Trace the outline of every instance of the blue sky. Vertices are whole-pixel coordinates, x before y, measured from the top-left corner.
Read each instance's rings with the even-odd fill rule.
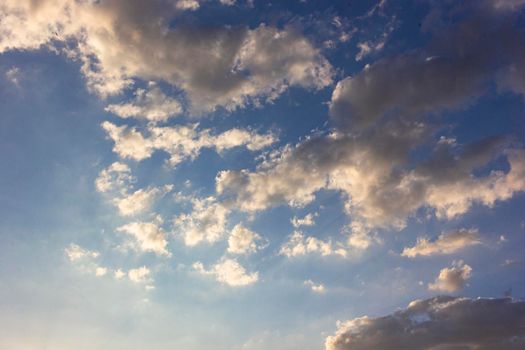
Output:
[[[523,346],[524,303],[525,185],[525,97],[524,0],[486,0],[459,4],[449,1],[315,1],[171,0],[139,1],[7,0],[0,5],[0,347],[4,349],[248,349],[448,349],[517,349]],[[393,324],[419,333],[389,332]],[[460,336],[449,329],[459,327],[465,330]],[[457,316],[477,314],[474,320]]]

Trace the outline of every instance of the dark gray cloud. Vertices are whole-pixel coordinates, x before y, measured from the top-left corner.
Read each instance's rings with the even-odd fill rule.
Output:
[[[434,11],[427,24],[432,30],[433,39],[427,47],[380,60],[366,67],[363,71],[339,82],[333,94],[330,109],[330,113],[334,121],[341,127],[359,129],[372,125],[386,116],[401,114],[406,116],[419,117],[429,113],[438,113],[446,109],[453,109],[465,107],[475,99],[486,93],[492,83],[498,83],[502,89],[523,93],[523,82],[518,78],[523,75],[525,53],[523,29],[518,22],[523,19],[519,12],[497,11],[494,4],[455,5],[454,12],[462,11],[466,19],[458,23],[450,24],[435,14],[447,11]]]
[[[431,299],[416,301],[412,302],[407,308],[384,317],[373,318],[365,317],[357,318],[340,324],[335,335],[328,337],[326,341],[326,350],[400,350],[475,350],[516,350],[525,348],[525,302],[508,299],[476,299],[445,297],[436,297]]]

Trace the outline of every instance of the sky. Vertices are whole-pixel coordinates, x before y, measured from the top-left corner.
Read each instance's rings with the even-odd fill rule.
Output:
[[[525,345],[525,112],[525,0],[436,1],[430,0],[391,1],[127,0],[1,0],[0,5],[0,348],[8,350],[124,349],[251,350],[465,349],[523,349]]]

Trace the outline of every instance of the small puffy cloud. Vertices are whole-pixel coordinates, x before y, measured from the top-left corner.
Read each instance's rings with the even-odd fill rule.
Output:
[[[201,262],[197,262],[193,264],[193,269],[201,274],[213,276],[218,282],[234,287],[246,286],[257,282],[258,278],[258,272],[254,272],[250,273],[234,259],[227,259],[223,258],[216,264],[207,269],[206,270]]]
[[[326,339],[325,350],[367,350],[371,349],[394,350],[400,349],[407,350],[436,349],[476,349],[483,350],[502,349],[515,350],[522,349],[525,345],[525,301],[513,301],[509,298],[499,299],[439,297],[425,300],[418,300],[411,302],[407,308],[383,317],[373,318],[366,316],[339,323],[336,333]]]
[[[167,248],[168,243],[166,238],[166,234],[160,226],[163,222],[158,215],[157,218],[152,222],[133,222],[117,228],[117,231],[124,233],[133,237],[136,243],[135,246],[137,250],[144,252],[153,252],[158,255],[171,256]]]
[[[65,249],[65,253],[68,258],[71,262],[73,262],[84,259],[85,258],[94,258],[99,257],[100,253],[95,251],[91,251],[83,248],[76,244],[72,243],[67,247]]]
[[[122,269],[118,269],[114,271],[114,275],[115,279],[119,280],[125,277],[126,275],[126,274]]]
[[[198,0],[177,0],[175,3],[175,7],[180,10],[187,10],[194,11],[200,8],[200,4]]]
[[[100,172],[95,182],[95,186],[98,191],[103,193],[112,191],[116,191],[122,193],[126,193],[130,186],[134,182],[134,178],[131,174],[131,170],[127,164],[120,162],[114,162],[108,167]]]
[[[313,292],[321,294],[325,292],[326,290],[325,286],[322,284],[321,283],[317,284],[315,283],[311,280],[306,280],[305,282],[304,280],[304,285],[308,286]]]
[[[142,160],[150,157],[154,151],[153,146],[150,141],[134,128],[129,128],[125,125],[119,126],[105,120],[101,125],[108,135],[115,143],[113,150],[116,153],[122,158],[127,158],[135,160]]]
[[[102,127],[114,142],[113,151],[123,158],[127,158],[139,161],[148,158],[157,150],[161,150],[169,154],[169,164],[175,166],[187,159],[195,159],[203,148],[211,148],[219,152],[234,148],[243,146],[252,151],[260,150],[276,142],[276,137],[272,133],[260,134],[250,130],[234,128],[213,136],[209,129],[197,130],[198,124],[186,126],[180,125],[168,127],[147,126],[145,135],[135,128],[124,126],[119,126],[107,121],[102,123]]]
[[[5,75],[6,79],[14,85],[18,87],[19,87],[20,81],[20,75],[21,73],[19,68],[17,67],[12,67],[5,72]]]
[[[103,276],[107,274],[108,270],[106,267],[100,267],[100,266],[95,269],[95,274],[98,278],[99,277]]]
[[[292,222],[293,227],[297,228],[301,226],[311,226],[315,225],[315,216],[317,216],[317,213],[308,213],[308,214],[303,217],[304,218],[299,218],[295,216],[291,219],[291,224]]]
[[[219,152],[230,149],[235,147],[244,146],[251,151],[256,151],[268,147],[277,141],[275,135],[270,133],[266,134],[258,134],[252,131],[235,128],[226,131],[216,136],[211,136],[207,139],[203,139],[203,143],[206,145],[213,146]]]
[[[472,245],[477,245],[482,243],[477,229],[459,229],[447,233],[443,233],[436,239],[432,241],[426,238],[419,237],[415,246],[411,247],[405,247],[401,255],[406,257],[413,258],[419,256],[427,256],[441,254],[451,254]]]
[[[237,254],[249,254],[255,252],[262,247],[256,243],[261,240],[261,236],[245,227],[241,224],[237,224],[232,230],[228,238],[228,247],[227,249],[228,253]]]
[[[385,30],[379,35],[376,38],[362,41],[357,44],[359,51],[356,55],[355,58],[356,61],[361,61],[366,57],[372,54],[376,53],[380,51],[384,48],[387,41],[389,37],[396,27],[396,17],[394,16],[389,22],[385,24]]]
[[[115,204],[118,209],[120,214],[124,216],[132,216],[140,213],[150,208],[153,204],[155,200],[164,195],[168,193],[173,189],[173,185],[166,185],[161,188],[155,187],[151,187],[144,189],[140,189],[132,193],[123,196],[118,198],[113,199],[113,203]]]
[[[453,263],[452,267],[448,268],[443,268],[440,272],[434,283],[430,283],[428,286],[429,290],[445,292],[452,293],[456,292],[460,290],[465,286],[466,282],[471,276],[472,269],[469,265],[465,265],[463,261],[459,261]]]
[[[289,257],[295,257],[310,254],[319,254],[323,256],[336,255],[345,257],[347,253],[345,249],[337,245],[335,247],[331,240],[324,241],[312,236],[305,237],[303,233],[299,231],[294,231],[292,235],[290,235],[288,241],[283,244],[280,249],[280,254]]]
[[[143,267],[128,270],[128,277],[130,281],[137,283],[139,283],[147,281],[151,271],[145,266],[141,266]]]
[[[184,243],[188,246],[194,246],[202,242],[214,243],[220,239],[225,234],[227,219],[230,209],[218,202],[212,197],[201,199],[192,199],[193,208],[191,213],[177,215],[173,220],[175,231],[179,233],[184,239]]]
[[[173,185],[167,185],[160,187],[150,187],[133,191],[133,184],[136,180],[132,174],[128,165],[120,162],[115,162],[105,169],[102,170],[95,181],[95,186],[98,191],[108,196],[112,197],[111,201],[117,208],[122,216],[133,216],[143,212],[151,207],[156,200],[170,192],[173,189]]]
[[[129,118],[144,119],[153,122],[162,122],[166,121],[171,117],[179,115],[182,111],[182,107],[179,101],[165,95],[160,88],[153,83],[150,83],[148,89],[137,89],[134,94],[135,95],[132,101],[124,103],[108,105],[105,110],[122,118]]]

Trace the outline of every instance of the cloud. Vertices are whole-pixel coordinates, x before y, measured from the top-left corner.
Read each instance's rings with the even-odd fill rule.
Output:
[[[430,283],[428,286],[429,290],[445,292],[452,293],[456,292],[460,290],[465,286],[466,282],[471,276],[472,268],[468,265],[464,264],[461,260],[457,262],[454,262],[450,268],[443,268],[440,272],[434,283]]]
[[[365,250],[369,248],[373,243],[381,243],[381,240],[373,233],[371,228],[366,224],[359,220],[353,220],[349,225],[350,233],[348,237],[348,246],[358,250]]]
[[[187,10],[194,11],[200,8],[200,4],[198,0],[177,0],[175,4],[176,8],[182,10]]]
[[[97,267],[95,271],[95,275],[98,277],[101,277],[107,274],[108,270],[106,267],[99,267],[101,266]]]
[[[129,102],[117,104],[111,104],[106,107],[105,110],[122,118],[129,118],[144,119],[153,122],[165,122],[171,117],[179,115],[182,111],[182,107],[179,101],[165,95],[160,88],[153,83],[150,83],[147,90],[143,89],[137,89],[134,94],[135,95],[133,100]]]
[[[241,224],[237,224],[232,230],[228,239],[228,245],[227,252],[234,254],[248,254],[256,252],[259,249],[261,249],[261,245],[258,245],[257,242],[262,240],[261,236],[245,227]]]
[[[516,65],[520,57],[525,57],[521,49],[518,26],[509,25],[491,12],[473,5],[466,7],[474,13],[465,20],[432,33],[434,37],[428,47],[384,59],[366,67],[363,71],[338,83],[333,93],[329,112],[339,128],[327,135],[314,134],[296,145],[289,145],[273,153],[254,170],[223,171],[216,177],[216,191],[230,200],[242,211],[254,212],[281,205],[303,206],[313,201],[317,192],[323,189],[334,190],[340,193],[350,217],[366,229],[351,235],[351,245],[358,247],[369,246],[370,236],[366,231],[377,227],[401,229],[406,225],[407,219],[423,207],[440,219],[453,219],[469,211],[474,203],[491,207],[498,201],[508,200],[516,193],[525,190],[525,154],[523,149],[510,149],[510,139],[503,137],[490,137],[467,144],[460,144],[443,139],[433,140],[441,126],[427,121],[429,113],[433,116],[449,109],[463,108],[487,91],[488,85],[496,83],[505,69]],[[480,174],[478,170],[489,165],[493,159],[507,159],[510,171],[497,170]],[[422,158],[413,159],[412,154],[430,148],[430,152],[421,152]]]
[[[405,247],[401,255],[411,258],[419,256],[427,256],[439,254],[451,254],[465,248],[466,247],[482,243],[477,229],[461,229],[445,233],[441,233],[436,240],[432,241],[426,238],[421,237],[417,239],[417,244],[413,247]]]
[[[112,191],[117,191],[121,193],[126,193],[130,185],[135,181],[131,174],[131,170],[128,165],[120,162],[114,162],[109,166],[101,171],[95,181],[95,186],[98,191],[102,193]]]
[[[154,151],[151,141],[147,139],[139,132],[134,128],[129,128],[125,125],[119,126],[105,120],[101,125],[108,135],[115,143],[113,150],[116,153],[122,158],[127,158],[135,160],[142,160],[150,157]]]
[[[238,263],[238,261],[234,259],[227,259],[223,258],[209,269],[205,269],[201,262],[197,262],[193,264],[193,268],[198,272],[204,275],[209,275],[214,276],[217,281],[224,284],[234,287],[246,286],[257,282],[258,278],[258,272],[248,273],[244,267]]]
[[[175,231],[182,235],[184,242],[187,246],[194,246],[202,242],[214,243],[220,239],[226,232],[226,228],[227,218],[231,210],[211,197],[202,199],[192,199],[192,212],[188,214],[180,214],[173,219],[174,227]]]
[[[315,225],[315,221],[314,217],[317,216],[317,213],[313,214],[311,213],[306,214],[303,218],[299,218],[295,216],[291,219],[291,224],[292,222],[293,227],[297,228],[301,226],[311,226]]]
[[[379,35],[373,39],[365,40],[358,43],[357,46],[359,50],[355,57],[355,61],[362,61],[365,57],[383,50],[387,41],[389,37],[396,27],[397,18],[394,15],[384,26],[384,31]],[[369,12],[369,16],[373,15],[374,9],[380,9],[381,12],[384,6],[385,2],[380,2]]]
[[[119,213],[123,216],[133,216],[143,212],[149,209],[157,199],[172,191],[174,185],[165,185],[161,187],[155,187],[151,186],[146,188],[133,191],[133,185],[136,181],[135,177],[131,174],[131,170],[128,165],[120,162],[115,162],[101,171],[95,182],[95,186],[98,191],[110,197],[112,202],[118,209]]]
[[[144,130],[150,135],[146,136],[136,129],[125,126],[119,126],[107,121],[102,123],[102,127],[114,142],[113,151],[123,158],[127,158],[139,161],[150,157],[157,149],[169,153],[169,164],[174,167],[186,159],[195,159],[203,148],[212,148],[219,152],[242,146],[251,151],[260,150],[276,142],[276,138],[272,133],[262,134],[249,130],[234,128],[213,136],[208,129],[198,130],[198,124],[187,126],[158,127],[150,125]]]
[[[115,279],[119,280],[125,277],[126,275],[126,274],[122,269],[118,269],[114,271],[114,275]]]
[[[21,86],[20,85],[20,77],[21,73],[19,68],[17,67],[11,67],[5,72],[5,76],[7,80],[17,87]]]
[[[159,225],[163,223],[159,215],[157,216],[153,222],[134,222],[118,227],[117,231],[127,234],[134,238],[136,242],[136,249],[143,252],[153,252],[158,255],[171,256],[171,254],[167,249],[168,243],[166,239],[166,234],[163,229]]]
[[[498,10],[516,10],[525,5],[525,1],[523,0],[490,0],[487,2],[491,3],[494,8]]]
[[[304,285],[309,286],[310,288],[313,292],[321,294],[325,292],[326,290],[325,286],[322,284],[321,283],[319,284],[314,283],[312,280],[306,280],[305,282],[304,280]]]
[[[342,257],[346,257],[347,251],[340,245],[334,245],[330,240],[324,241],[312,236],[305,237],[303,233],[299,231],[294,231],[289,237],[288,241],[281,246],[279,253],[287,257],[295,257],[310,254],[319,254],[322,256],[337,255]]]
[[[83,248],[76,244],[72,243],[67,247],[65,249],[65,253],[69,260],[72,262],[84,259],[85,258],[94,258],[99,257],[100,253],[95,251],[91,251]]]
[[[329,113],[339,126],[354,130],[369,127],[379,120],[397,114],[419,119],[428,114],[436,114],[444,110],[457,109],[465,106],[488,91],[491,83],[498,82],[502,71],[510,69],[515,71],[524,69],[525,53],[521,44],[522,28],[515,23],[519,16],[508,16],[504,22],[498,12],[486,11],[481,1],[460,9],[456,6],[449,16],[458,16],[454,10],[469,12],[465,21],[449,21],[454,24],[439,26],[432,32],[433,38],[427,47],[383,59],[367,66],[359,73],[340,81],[333,92]],[[363,54],[372,51],[372,46],[363,42],[361,50]],[[524,85],[515,86],[509,82],[506,86],[512,90],[519,90]]]
[[[293,28],[279,29],[264,25],[251,29],[244,27],[220,26],[193,27],[173,24],[181,9],[197,9],[198,1],[178,1],[172,6],[168,6],[162,1],[143,2],[138,0],[103,2],[64,0],[55,1],[47,0],[39,1],[37,5],[30,0],[7,0],[2,3],[3,20],[0,24],[0,53],[12,50],[35,50],[41,47],[65,48],[67,56],[79,61],[89,88],[102,96],[115,95],[131,85],[135,79],[164,81],[184,91],[193,114],[210,112],[220,107],[230,110],[275,99],[291,85],[311,89],[320,89],[332,83],[333,69],[317,48]]]
[[[326,339],[325,350],[358,350],[373,349],[390,350],[399,349],[410,350],[433,349],[476,349],[483,350],[502,349],[517,350],[525,347],[525,301],[513,301],[509,298],[501,299],[488,299],[480,298],[476,299],[445,297],[436,297],[431,299],[412,301],[407,308],[384,317],[372,318],[366,316],[339,323],[337,332]]]
[[[185,10],[194,11],[200,8],[201,3],[202,3],[208,0],[176,0],[175,5],[176,8],[181,10]],[[219,0],[218,2],[222,5],[227,6],[231,6],[235,4],[237,0]]]
[[[345,209],[354,221],[358,221],[366,228],[382,227],[399,229],[405,226],[407,218],[420,208],[431,209],[439,219],[451,219],[465,213],[476,203],[492,207],[496,202],[511,198],[515,193],[525,190],[525,149],[507,149],[509,142],[505,137],[490,137],[465,145],[449,144],[440,140],[434,143],[432,153],[414,163],[409,161],[409,154],[426,144],[433,130],[419,122],[393,120],[361,134],[349,135],[336,132],[328,135],[315,135],[294,146],[288,145],[260,164],[256,170],[224,171],[217,174],[216,189],[219,194],[229,199],[242,211],[254,212],[281,205],[303,206],[314,200],[316,192],[322,189],[339,191],[345,204]],[[476,171],[497,157],[506,158],[509,168],[507,172],[494,170],[485,175],[474,175]]]
[[[144,189],[140,189],[132,193],[123,196],[119,198],[115,198],[113,202],[117,207],[121,215],[126,216],[132,216],[140,213],[150,208],[153,204],[155,200],[164,195],[168,193],[173,189],[173,185],[166,185],[161,188],[157,187],[151,187]]]
[[[139,283],[147,281],[151,271],[145,266],[141,266],[143,267],[128,270],[128,277],[130,281],[137,283]]]

